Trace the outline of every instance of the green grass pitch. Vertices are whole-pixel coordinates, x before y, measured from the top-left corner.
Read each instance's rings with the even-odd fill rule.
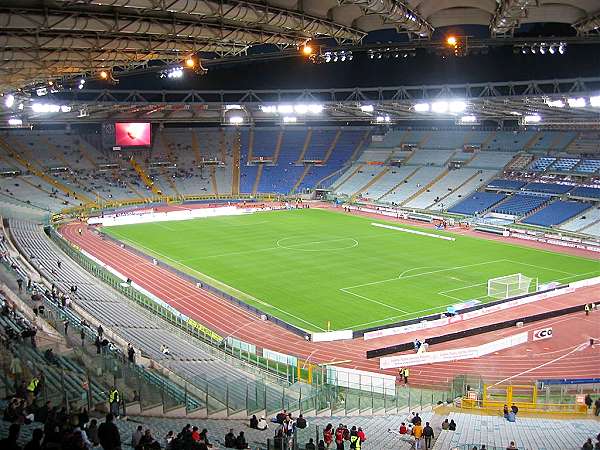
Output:
[[[454,242],[372,226],[372,222],[387,223],[350,214],[314,209],[262,212],[249,215],[107,227],[105,232],[173,266],[209,283],[274,316],[309,331],[324,331],[329,320],[333,329],[358,329],[386,324],[444,311],[448,305],[472,299],[484,302],[492,300],[487,295],[487,279],[518,273],[538,279],[539,283],[554,281],[568,282],[600,275],[600,261],[533,249],[500,242],[457,235]],[[427,230],[444,236],[450,233]]]

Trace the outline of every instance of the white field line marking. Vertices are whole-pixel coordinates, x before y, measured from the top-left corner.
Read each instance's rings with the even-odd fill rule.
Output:
[[[185,267],[192,272],[197,274],[213,282],[218,285],[224,286],[232,291],[236,292],[261,305],[271,308],[322,331],[326,331],[326,330],[306,320],[296,316],[288,312],[263,301],[253,296],[231,286],[225,283],[215,279],[203,273],[189,267],[190,266],[183,265]],[[182,265],[170,257],[145,246],[132,239],[124,238],[123,241],[128,241],[152,254],[155,254],[167,260],[179,265]]]
[[[402,278],[405,274],[410,272],[413,271],[421,269],[430,269],[436,267],[441,267],[439,266],[422,266],[424,267],[419,267],[408,269],[402,272],[398,277],[398,278]]]
[[[402,276],[392,278],[373,282],[367,283],[346,287],[340,288],[347,290],[367,286],[379,284],[402,279],[406,279],[411,278],[438,273],[471,267],[474,267],[482,265],[493,264],[505,261],[504,259],[495,260],[480,263],[468,264],[469,265],[458,266],[420,273],[414,275]]]
[[[340,291],[363,299],[373,303],[375,303],[388,308],[401,312],[408,315],[407,311],[400,309],[374,299],[354,293],[350,291],[344,290],[344,288],[343,287]]]
[[[357,247],[360,243],[355,239],[349,237],[332,239],[328,240],[307,242],[295,244],[285,245],[282,244],[283,241],[297,238],[294,236],[280,239],[276,242],[277,247],[284,249],[291,249],[300,251],[315,252],[321,251],[342,250]],[[331,242],[338,242],[341,241],[352,241],[352,245],[344,247],[328,249],[310,249],[296,248],[298,247],[315,245],[316,244],[321,244]]]
[[[523,265],[549,271],[559,272],[570,275],[577,275],[570,272],[563,271],[558,269],[544,267],[542,266],[531,264],[519,261],[507,260],[505,261],[510,262],[514,264]]]
[[[565,354],[537,366],[533,368],[528,369],[519,373],[506,378],[496,383],[491,386],[492,387],[502,384],[515,378],[521,376],[539,369],[559,361],[567,357],[576,352],[584,349],[589,346],[589,342],[580,344]]]
[[[282,247],[271,247],[267,248],[259,249],[245,251],[233,252],[224,253],[213,255],[199,256],[185,259],[177,260],[178,262],[183,263],[188,262],[205,259],[233,256],[245,254],[249,254],[280,249]]]
[[[156,222],[155,225],[159,226],[159,227],[167,230],[173,232],[177,231],[176,230],[160,222]]]
[[[430,233],[422,231],[415,230],[408,228],[397,227],[395,226],[377,223],[371,223],[371,225],[376,227],[394,230],[417,235],[429,237],[449,241],[455,241],[456,238],[447,236]]]

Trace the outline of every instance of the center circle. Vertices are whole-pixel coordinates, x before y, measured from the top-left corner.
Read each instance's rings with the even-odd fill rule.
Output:
[[[316,252],[342,250],[356,247],[360,244],[356,239],[350,238],[336,238],[328,239],[324,238],[298,237],[294,236],[280,239],[276,243],[277,247],[290,250],[309,252]]]

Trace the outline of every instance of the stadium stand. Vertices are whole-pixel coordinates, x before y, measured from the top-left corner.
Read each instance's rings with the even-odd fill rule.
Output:
[[[592,199],[592,200],[596,199],[600,199],[600,187],[590,187],[580,186],[575,188],[569,192],[569,196],[575,198]]]
[[[515,216],[524,216],[545,205],[549,200],[549,198],[544,196],[538,196],[522,194],[514,194],[498,205],[494,207],[492,211],[503,214]]]
[[[540,193],[561,195],[566,193],[572,189],[574,189],[572,185],[559,184],[553,183],[543,183],[533,182],[528,184],[521,188],[522,191],[538,192]]]
[[[583,443],[589,438],[597,435],[597,422],[590,420],[558,420],[542,418],[533,418],[519,417],[516,422],[510,423],[501,416],[484,416],[461,413],[451,413],[448,418],[453,419],[457,425],[456,431],[441,431],[432,450],[444,450],[456,447],[468,449],[485,444],[488,449],[495,448],[506,449],[512,440],[518,448],[530,450],[555,450],[580,449]]]
[[[523,220],[523,223],[548,227],[560,224],[590,208],[590,204],[581,202],[557,200]]]
[[[531,170],[535,172],[542,172],[549,168],[550,166],[556,162],[556,158],[552,157],[542,157],[537,159],[531,164],[530,169]]]
[[[498,190],[514,191],[518,190],[523,187],[526,183],[522,181],[518,180],[502,179],[493,179],[486,187],[486,188]]]
[[[502,201],[507,197],[505,194],[492,193],[488,192],[477,192],[451,207],[448,211],[454,213],[468,215],[478,215],[488,210]]]

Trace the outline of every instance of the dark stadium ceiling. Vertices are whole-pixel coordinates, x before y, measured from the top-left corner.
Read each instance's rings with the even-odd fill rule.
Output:
[[[571,79],[484,83],[458,85],[412,86],[342,89],[227,91],[166,91],[110,89],[106,90],[72,90],[25,98],[15,94],[12,110],[2,110],[5,124],[10,118],[22,120],[22,126],[41,124],[78,124],[120,121],[149,121],[155,123],[203,123],[213,125],[297,124],[342,123],[366,123],[386,125],[408,121],[454,121],[466,125],[476,125],[490,121],[501,123],[508,121],[525,125],[548,126],[587,126],[600,124],[600,78]]]
[[[190,54],[199,54],[203,57],[220,57],[246,54],[251,47],[269,45],[274,51],[298,46],[312,39],[330,39],[338,45],[357,45],[371,32],[390,29],[405,35],[410,39],[429,40],[437,28],[458,25],[477,25],[487,27],[492,38],[510,35],[526,23],[561,23],[571,25],[580,36],[597,31],[600,24],[600,1],[594,0],[260,0],[3,0],[0,4],[0,91],[5,92],[14,88],[61,77],[95,73],[104,68],[133,69],[146,66],[151,60],[167,64],[182,60]]]

